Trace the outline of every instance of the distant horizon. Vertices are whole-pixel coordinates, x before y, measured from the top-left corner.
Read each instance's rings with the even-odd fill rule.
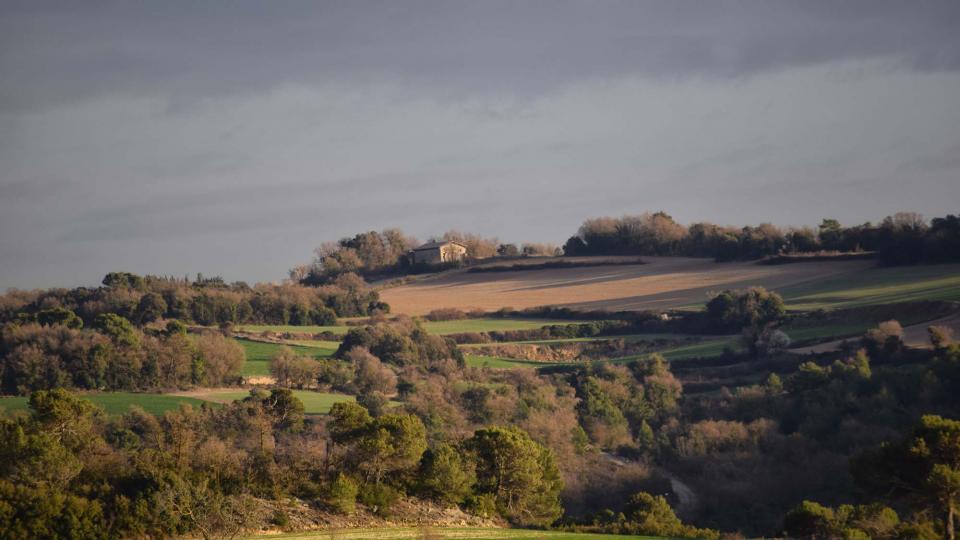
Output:
[[[1,291],[42,289],[51,288],[96,287],[101,285],[102,278],[109,272],[128,272],[144,276],[148,275],[160,277],[196,279],[199,274],[207,278],[219,277],[228,283],[244,282],[250,285],[280,283],[289,278],[287,272],[295,266],[312,262],[313,254],[311,249],[302,260],[292,262],[282,271],[279,277],[262,279],[247,279],[213,271],[187,269],[179,272],[158,272],[147,270],[138,271],[130,268],[109,268],[90,282],[77,282],[69,284],[55,283],[47,283],[24,287],[15,285],[2,287]],[[660,212],[664,212],[672,217],[679,223],[685,226],[701,222],[709,222],[719,226],[739,228],[747,226],[757,226],[769,223],[783,230],[808,227],[815,230],[823,219],[836,219],[844,226],[854,226],[868,224],[878,225],[887,217],[900,213],[911,213],[911,211],[903,210],[883,216],[878,219],[853,222],[848,222],[840,218],[832,217],[821,218],[815,223],[800,225],[782,225],[771,222],[747,223],[742,224],[720,223],[705,219],[682,221],[668,211],[662,210],[623,214],[618,216],[608,215],[593,216],[585,219],[604,218],[614,218]],[[500,243],[520,245],[527,243],[539,243],[554,244],[562,248],[565,241],[575,234],[582,221],[560,240],[510,240],[472,230],[452,228],[445,231],[424,236],[412,235],[401,227],[387,227],[362,229],[335,239],[321,239],[316,243],[315,248],[326,242],[337,242],[343,238],[371,230],[381,231],[391,229],[397,229],[414,238],[420,243],[428,242],[430,237],[438,237],[449,231],[476,234],[484,238],[496,238]],[[928,224],[932,218],[944,217],[949,214],[927,216],[917,212]]]

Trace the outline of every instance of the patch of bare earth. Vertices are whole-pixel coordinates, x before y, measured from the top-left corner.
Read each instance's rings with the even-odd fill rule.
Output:
[[[438,308],[479,309],[490,311],[505,307],[518,309],[551,305],[581,309],[632,310],[665,309],[703,304],[711,291],[757,285],[775,289],[861,271],[873,265],[872,261],[817,262],[783,265],[761,265],[750,262],[716,263],[708,259],[673,257],[643,257],[646,264],[481,273],[453,272],[381,291],[382,300],[390,304],[393,312],[420,316]]]
[[[293,531],[329,531],[335,538],[338,532],[347,532],[354,529],[409,527],[428,528],[461,527],[481,527],[488,528],[505,526],[502,522],[470,515],[457,508],[440,506],[427,501],[405,498],[399,501],[391,511],[391,517],[382,517],[373,513],[362,505],[358,505],[357,512],[351,515],[340,514],[297,499],[282,501],[259,500],[258,514],[264,517],[281,513],[287,518],[287,524],[282,530],[266,528],[260,530],[261,534],[279,533]]]
[[[245,388],[229,387],[223,388],[201,388],[172,392],[167,395],[195,398],[216,403],[230,403],[234,401],[237,392],[241,392],[246,390]]]

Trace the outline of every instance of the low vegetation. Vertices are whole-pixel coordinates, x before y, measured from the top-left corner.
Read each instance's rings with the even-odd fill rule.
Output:
[[[198,408],[207,400],[193,397],[143,393],[115,392],[102,392],[80,396],[85,400],[102,409],[106,414],[118,416],[130,412],[132,407],[136,407],[154,415],[161,415],[169,411],[175,411],[185,404]],[[0,408],[9,413],[15,413],[29,410],[29,398],[24,396],[8,397],[0,397]]]
[[[372,275],[390,266],[391,252],[370,260],[388,236],[376,232],[339,243],[312,270],[321,285],[243,286],[202,279],[190,283],[112,273],[97,290],[13,292],[3,297],[0,339],[0,433],[0,530],[12,538],[235,537],[260,531],[390,525],[408,528],[349,532],[358,537],[411,537],[585,538],[599,534],[712,539],[730,535],[889,539],[953,537],[957,520],[960,468],[960,347],[953,340],[955,265],[867,269],[864,261],[764,265],[650,258],[649,264],[607,268],[603,278],[586,267],[554,270],[613,289],[622,275],[677,276],[683,268],[719,267],[715,288],[679,309],[604,309],[580,298],[591,309],[469,309],[476,306],[433,305],[422,320],[394,314],[351,271]],[[235,305],[208,318],[203,308],[179,320],[150,296],[166,288],[186,293],[189,305]],[[669,225],[664,215],[640,219],[633,247],[667,249],[644,235]],[[560,298],[566,285],[541,282],[534,270],[517,276],[522,286]],[[941,224],[923,229],[928,249],[951,241]],[[795,347],[845,337],[846,345],[803,352]],[[906,341],[936,318],[923,349]],[[783,295],[752,280],[780,275]],[[690,301],[673,282],[664,302]],[[279,317],[268,319],[267,300],[279,298]],[[353,255],[363,260],[361,267],[333,269]],[[442,275],[416,286],[447,288]],[[832,224],[816,234],[816,245],[823,249]],[[618,303],[645,302],[628,292],[620,291]],[[494,243],[475,238],[475,249],[490,249]],[[672,249],[684,249],[689,227]],[[248,317],[241,304],[259,305]]]

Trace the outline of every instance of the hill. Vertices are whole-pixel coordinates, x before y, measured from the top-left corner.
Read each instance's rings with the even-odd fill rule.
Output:
[[[716,263],[708,259],[676,257],[645,257],[643,265],[598,266],[499,272],[450,272],[381,291],[381,298],[392,306],[393,312],[419,315],[443,307],[492,310],[507,306],[518,309],[547,305],[558,305],[577,309],[638,310],[701,306],[711,291],[757,285],[776,290],[795,291],[797,297],[814,295],[821,291],[820,283],[838,289],[851,286],[864,276],[878,274],[880,282],[875,287],[897,282],[902,273],[915,272],[917,268],[875,269],[872,261],[831,261],[789,265],[763,265],[750,262]],[[931,278],[946,277],[960,284],[960,265],[941,265],[932,267],[937,275]]]

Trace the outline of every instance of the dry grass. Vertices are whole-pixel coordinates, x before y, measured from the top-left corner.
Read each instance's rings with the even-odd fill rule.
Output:
[[[434,309],[450,307],[463,310],[478,309],[491,311],[504,307],[519,309],[547,305],[565,306],[580,309],[632,310],[672,308],[703,305],[711,291],[757,285],[775,289],[862,272],[875,264],[869,261],[816,262],[792,265],[761,265],[747,262],[715,263],[706,259],[671,257],[644,257],[645,265],[609,266],[551,269],[531,271],[481,273],[450,272],[409,284],[382,290],[381,295],[395,313],[422,315]]]

